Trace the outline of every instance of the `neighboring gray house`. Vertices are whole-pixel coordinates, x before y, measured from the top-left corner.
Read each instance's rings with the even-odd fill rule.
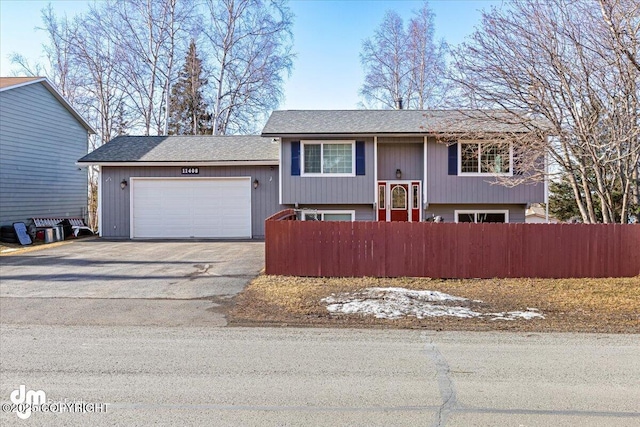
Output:
[[[299,208],[303,219],[323,220],[422,221],[439,215],[447,222],[525,222],[525,209],[531,204],[545,201],[545,184],[507,186],[494,184],[496,176],[508,178],[514,174],[513,147],[510,143],[498,143],[486,135],[501,135],[525,131],[514,125],[490,122],[480,110],[466,112],[447,110],[349,110],[345,111],[273,111],[261,136],[280,139],[280,178],[279,203],[285,206]],[[470,134],[483,134],[485,139],[466,140]]]
[[[159,238],[264,238],[264,219],[283,208],[278,204],[278,160],[279,144],[271,139],[258,136],[120,136],[80,159],[77,163],[99,165],[99,201],[98,214],[100,236],[110,238],[154,239]]]
[[[74,161],[88,151],[88,134],[96,132],[61,95],[45,77],[0,77],[0,224],[7,225],[19,221],[25,222],[31,217],[86,217],[88,201],[87,171],[78,167]]]

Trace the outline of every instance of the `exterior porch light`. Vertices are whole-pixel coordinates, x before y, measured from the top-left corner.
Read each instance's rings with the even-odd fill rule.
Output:
[[[396,174],[395,172],[396,177],[398,180],[402,178],[402,171],[400,169],[396,169]]]
[[[257,179],[256,178],[253,182],[253,188],[256,189],[258,188],[259,184],[259,180]]]
[[[128,185],[128,183],[126,179],[124,179],[120,182],[120,186],[123,191]]]

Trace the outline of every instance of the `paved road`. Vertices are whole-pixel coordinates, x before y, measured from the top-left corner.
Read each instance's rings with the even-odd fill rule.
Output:
[[[109,241],[91,238],[22,254],[0,257],[0,322],[29,324],[154,325],[204,325],[225,326],[224,304],[239,292],[264,267],[264,243],[253,241],[243,242]]]
[[[637,336],[603,335],[475,333],[448,333],[366,330],[127,327],[91,327],[3,325],[0,336],[2,371],[0,400],[7,401],[12,390],[23,384],[29,389],[42,389],[50,400],[79,399],[94,403],[108,403],[106,414],[32,414],[29,425],[129,425],[304,426],[315,425],[348,426],[640,426],[640,341]],[[14,414],[1,414],[1,425],[27,425]]]
[[[25,422],[12,413],[0,413],[0,425],[128,425],[305,426],[320,425],[377,426],[640,426],[640,336],[567,334],[447,333],[408,331],[264,328],[227,328],[221,308],[262,266],[264,244],[256,242],[112,242],[92,240],[0,259],[0,401],[8,404],[11,393],[22,385],[28,390],[43,390],[50,401],[79,401],[107,405],[107,414],[35,413]]]

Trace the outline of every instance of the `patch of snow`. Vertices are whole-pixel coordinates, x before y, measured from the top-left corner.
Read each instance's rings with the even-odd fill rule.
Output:
[[[402,288],[386,287],[373,287],[350,293],[334,294],[321,300],[327,304],[327,309],[330,313],[339,314],[354,314],[371,315],[383,319],[396,319],[411,316],[421,319],[432,317],[450,316],[461,318],[491,317],[491,320],[507,320],[545,318],[536,308],[527,308],[527,311],[517,311],[498,313],[484,313],[459,305],[454,306],[436,303],[457,302],[470,302],[467,298],[459,297],[436,291],[424,290],[419,291]],[[473,300],[474,303],[481,303],[481,300]]]

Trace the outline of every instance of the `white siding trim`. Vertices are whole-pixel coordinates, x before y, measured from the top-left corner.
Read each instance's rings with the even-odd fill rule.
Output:
[[[283,142],[281,138],[279,145],[279,159],[278,161],[279,167],[278,166],[279,171],[279,204],[282,205],[283,197],[283,170],[285,166],[284,167],[283,160]]]
[[[423,150],[423,182],[422,186],[423,194],[422,206],[420,208],[420,215],[422,221],[423,212],[428,205],[428,200],[427,179],[428,175],[427,171],[428,159],[428,137],[424,135]]]
[[[97,204],[96,213],[97,217],[98,235],[102,237],[102,202],[103,198],[102,191],[102,170],[101,166],[97,166],[98,172]]]
[[[378,199],[378,162],[377,158],[378,154],[378,140],[377,136],[374,136],[374,153],[373,157],[374,175],[374,205],[375,203],[374,210],[374,215],[375,213],[374,221],[377,220],[377,212],[379,200]]]

